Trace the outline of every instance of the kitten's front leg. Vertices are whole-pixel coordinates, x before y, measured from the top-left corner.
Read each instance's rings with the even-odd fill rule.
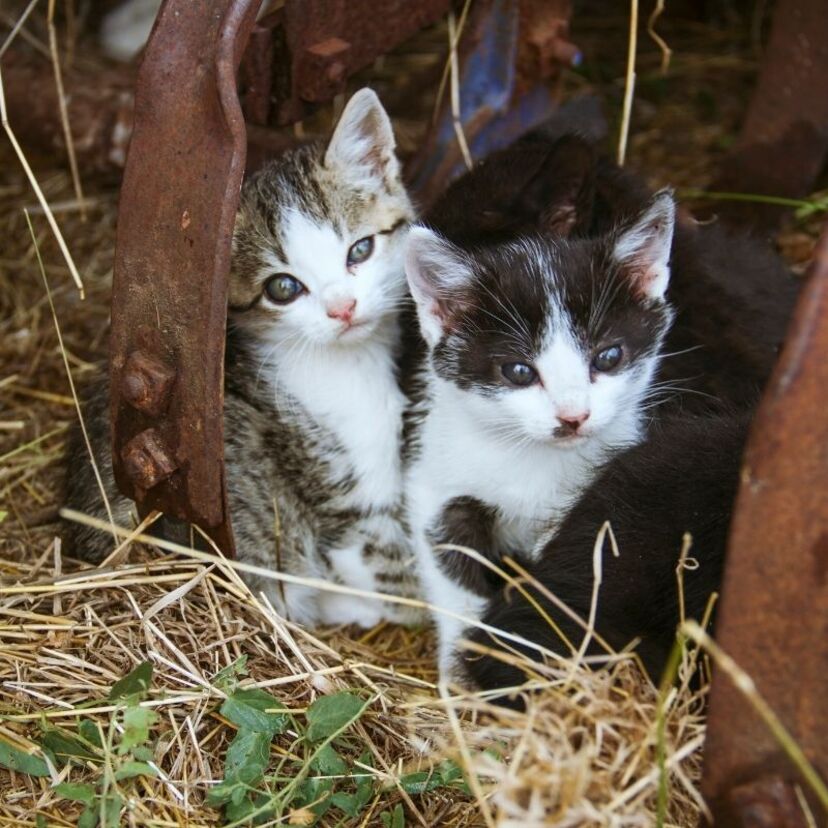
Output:
[[[432,489],[419,499],[420,510],[415,510],[414,539],[423,587],[427,599],[434,608],[434,618],[438,633],[438,666],[442,680],[457,681],[461,675],[457,642],[464,634],[469,625],[481,617],[486,608],[497,578],[485,565],[459,549],[439,547],[447,545],[471,549],[490,559],[497,556],[494,539],[495,511],[478,500],[464,496],[447,499],[436,497]]]

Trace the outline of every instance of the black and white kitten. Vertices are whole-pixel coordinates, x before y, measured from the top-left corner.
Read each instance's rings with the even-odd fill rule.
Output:
[[[679,212],[671,255],[673,275],[666,295],[677,313],[663,350],[671,356],[662,362],[653,395],[661,402],[659,414],[671,409],[698,412],[755,404],[774,364],[798,293],[798,283],[777,253],[766,243],[716,223],[701,226]],[[558,124],[551,130],[539,129],[489,157],[452,184],[426,215],[427,225],[464,249],[470,250],[537,232],[557,238],[598,236],[639,213],[652,196],[642,178],[601,155],[589,140],[576,134],[559,134]]]
[[[487,511],[494,548],[477,550],[496,559],[503,550],[521,550],[532,556],[551,526],[558,523],[610,454],[642,440],[645,420],[643,410],[673,313],[666,299],[675,207],[670,192],[659,192],[635,218],[594,239],[556,239],[538,234],[466,252],[427,228],[414,228],[409,235],[405,269],[428,350],[423,401],[406,481],[409,516],[425,597],[433,604],[474,619],[485,611],[488,597],[476,585],[476,566],[467,568],[463,554],[433,549],[437,544],[456,541],[450,519],[452,509],[477,500]],[[463,621],[438,613],[439,663],[443,675],[451,674],[456,640],[466,626]]]
[[[765,245],[717,226],[701,226],[679,219],[673,240],[666,298],[675,312],[651,386],[636,402],[646,411],[646,442],[610,461],[563,521],[549,526],[555,537],[542,549],[502,539],[503,509],[499,502],[466,494],[451,499],[432,522],[430,541],[470,546],[496,563],[505,550],[523,559],[538,578],[584,613],[592,595],[592,547],[601,524],[608,519],[630,549],[607,565],[618,578],[605,577],[599,623],[604,636],[621,647],[636,635],[643,637],[642,654],[651,672],[658,671],[675,634],[678,609],[674,570],[684,531],[699,535],[700,572],[689,579],[688,614],[699,618],[708,597],[718,586],[742,442],[754,406],[774,364],[797,293],[797,284],[778,256]],[[541,233],[548,238],[604,238],[619,223],[629,223],[652,198],[642,180],[599,156],[587,141],[572,134],[557,138],[540,131],[493,155],[452,185],[427,215],[428,224],[474,257],[490,255],[491,246],[506,246],[521,235]],[[455,575],[455,581],[478,596],[476,606],[486,605],[485,621],[560,650],[540,616],[526,604],[512,605],[512,595],[487,568],[458,552],[444,551],[425,565]],[[460,665],[462,675],[489,687],[513,683],[514,675],[488,658],[459,661],[444,649],[441,658],[444,671]],[[502,468],[511,472],[510,457],[499,457]],[[631,505],[624,492],[635,492],[639,502]],[[488,636],[469,631],[480,642]],[[686,419],[689,411],[704,417]]]
[[[233,238],[225,379],[225,453],[228,495],[239,559],[275,570],[359,588],[415,597],[418,591],[402,514],[401,422],[406,400],[397,383],[401,309],[406,297],[403,263],[405,235],[414,212],[401,179],[391,124],[375,93],[365,88],[351,98],[327,147],[319,143],[288,151],[255,174],[244,185]],[[276,607],[297,622],[374,624],[381,619],[410,620],[413,612],[392,604],[263,580],[252,585],[266,592]],[[112,481],[105,391],[100,390],[86,414],[117,522],[126,524],[132,503],[118,494]],[[80,440],[72,454],[68,501],[75,509],[105,517],[105,512]],[[111,540],[105,534],[75,530],[75,554],[97,560],[110,551]]]

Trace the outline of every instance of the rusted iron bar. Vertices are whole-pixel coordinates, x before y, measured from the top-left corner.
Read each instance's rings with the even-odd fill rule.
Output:
[[[826,414],[828,369],[828,229],[826,225],[800,299],[781,358],[758,411],[746,454],[732,527],[717,632],[718,642],[752,677],[759,692],[790,731],[823,778],[828,774],[828,418]],[[714,812],[716,828],[799,824],[792,822],[758,822],[749,815],[760,812],[760,800],[785,799],[773,794],[763,779],[772,774],[787,783],[802,782],[777,742],[729,677],[719,670],[714,676],[709,711],[703,791]],[[828,824],[828,813],[814,805],[817,825]]]
[[[344,92],[348,77],[409,38],[422,28],[438,21],[450,7],[450,0],[385,0],[380,6],[373,0],[288,0],[283,7],[268,15],[257,24],[242,70],[242,99],[247,119],[258,124],[284,125],[304,119],[316,105]]]
[[[800,198],[810,193],[828,156],[828,8],[824,0],[776,0],[771,32],[758,79],[739,138],[723,167],[722,175],[711,189],[717,190]],[[772,229],[787,208],[756,202],[719,202],[715,210],[722,218],[754,228]]]
[[[113,464],[119,488],[138,503],[142,512],[157,508],[169,516],[197,524],[209,532],[228,554],[232,552],[232,536],[226,501],[223,456],[223,373],[227,291],[231,237],[245,162],[245,129],[236,89],[236,72],[261,0],[216,0],[206,13],[205,5],[187,0],[166,0],[146,50],[136,84],[135,127],[125,169],[119,212],[113,292],[110,367]]]
[[[120,174],[124,164],[133,122],[133,71],[114,66],[103,78],[82,69],[65,70],[64,80],[68,117],[78,163],[85,174],[105,172]],[[26,147],[59,158],[67,156],[52,65],[48,60],[23,48],[12,48],[3,58],[4,85],[10,119],[19,138]]]

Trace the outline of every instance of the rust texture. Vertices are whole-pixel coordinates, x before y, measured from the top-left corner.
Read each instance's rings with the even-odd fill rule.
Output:
[[[449,0],[385,0],[380,7],[372,0],[288,0],[283,7],[259,22],[257,32],[270,28],[273,41],[272,53],[268,56],[263,36],[256,51],[245,56],[245,64],[256,64],[258,69],[249,71],[243,67],[243,78],[257,77],[252,88],[244,84],[242,90],[245,111],[257,124],[285,125],[301,120],[313,111],[314,105],[324,102],[345,91],[347,78],[413,35],[422,28],[439,20],[449,8]],[[262,71],[270,71],[266,79],[260,80]]]
[[[231,236],[245,163],[245,130],[236,90],[236,73],[260,0],[217,0],[206,14],[203,5],[184,0],[169,0],[163,5],[139,71],[135,99],[135,127],[126,164],[119,210],[113,292],[110,367],[114,471],[120,490],[137,501],[142,512],[160,508],[166,515],[201,525],[230,553],[232,548],[223,466],[223,358]]]
[[[757,689],[792,734],[823,778],[828,774],[828,474],[828,417],[825,412],[828,378],[828,225],[821,236],[780,360],[756,416],[745,459],[732,527],[717,632],[718,643],[753,676]],[[703,790],[714,812],[716,827],[743,826],[730,798],[731,789],[771,773],[792,781],[797,777],[774,738],[742,694],[724,673],[716,672],[711,692]],[[828,824],[828,815],[814,802],[814,811],[818,825]]]
[[[730,804],[739,821],[740,828],[808,828],[806,818],[793,786],[777,776],[759,778],[753,782],[734,788],[729,795]]]
[[[771,32],[758,79],[739,138],[723,169],[722,175],[711,189],[801,198],[811,193],[828,154],[828,16],[825,0],[776,0]],[[716,213],[734,222],[772,229],[784,211],[784,207],[752,202],[722,202],[716,205]]]
[[[64,70],[64,81],[68,114],[76,156],[84,172],[120,172],[123,168],[133,123],[133,71],[114,67],[103,78],[80,69]],[[27,146],[52,156],[65,157],[66,149],[52,65],[42,56],[13,48],[3,57],[3,75],[9,118],[20,141]]]
[[[134,436],[121,450],[123,467],[139,495],[170,477],[178,469],[169,447],[159,432],[152,427]]]

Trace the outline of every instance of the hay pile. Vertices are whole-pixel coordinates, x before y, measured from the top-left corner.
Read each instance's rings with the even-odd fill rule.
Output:
[[[48,226],[8,145],[0,142],[0,492],[0,825],[90,825],[103,813],[107,823],[162,826],[232,824],[248,806],[269,824],[375,825],[634,826],[694,826],[703,807],[698,792],[706,686],[692,691],[684,682],[662,695],[626,656],[600,672],[568,661],[546,667],[534,680],[544,690],[532,698],[526,713],[511,712],[437,686],[431,633],[383,626],[365,633],[344,628],[308,632],[285,621],[246,588],[230,565],[128,543],[100,569],[64,557],[58,540],[65,434],[76,415],[52,318],[23,209],[28,207],[63,334],[66,357],[78,385],[100,370],[105,357],[116,195],[112,185],[84,179],[88,214],[83,220],[62,160],[30,158],[86,285],[86,299],[81,303]],[[641,99],[634,110],[631,152],[662,180],[671,180],[679,148],[654,152],[665,129],[661,110]],[[694,186],[704,186],[712,155],[699,152],[735,123],[735,116],[716,128],[704,124],[694,154]],[[679,77],[699,84],[700,61],[691,51],[673,63]],[[583,30],[581,44],[595,37],[608,44],[605,29]],[[807,259],[810,233],[799,229],[799,256]],[[615,72],[601,89],[618,98]],[[221,798],[223,779],[240,802]],[[586,74],[567,80],[574,89],[587,84]]]

